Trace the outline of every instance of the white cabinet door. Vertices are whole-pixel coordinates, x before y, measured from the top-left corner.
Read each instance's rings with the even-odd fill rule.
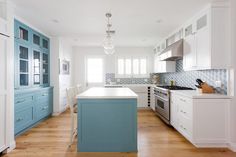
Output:
[[[178,129],[178,103],[176,101],[176,97],[175,95],[171,93],[170,104],[170,122],[173,127],[177,129]]]
[[[184,50],[183,55],[184,53],[183,60],[183,66],[184,70],[191,70],[195,68],[196,68],[197,65],[196,58],[197,60],[196,55],[197,55],[196,48],[196,43],[195,36],[196,35],[192,34],[185,37],[184,44]]]
[[[176,70],[176,62],[174,61],[160,61],[159,56],[157,55],[155,55],[154,62],[154,73],[162,73],[171,72],[175,72]]]
[[[138,96],[138,103],[137,101],[138,105],[139,108],[142,107],[140,108],[144,107],[148,107],[148,98],[147,93],[136,93]]]
[[[196,32],[195,36],[196,42],[197,60],[197,65],[198,69],[203,69],[210,68],[211,64],[211,56],[210,51],[211,53],[210,46],[210,33],[208,25],[208,14],[205,14],[199,18],[196,22]]]
[[[0,71],[1,75],[0,76],[0,112],[0,152],[6,149],[6,97],[7,93],[6,78],[6,62],[7,58],[6,57],[7,49],[7,45],[8,39],[5,37],[0,35]]]

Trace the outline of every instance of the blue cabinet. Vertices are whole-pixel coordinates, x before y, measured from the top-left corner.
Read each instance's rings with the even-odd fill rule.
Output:
[[[39,86],[42,87],[46,87],[50,86],[50,81],[49,83],[50,75],[50,66],[49,68],[50,60],[49,56],[50,52],[50,42],[49,38],[34,30],[22,23],[17,20],[15,20],[15,74],[15,88],[17,89],[37,87]]]
[[[44,119],[51,115],[53,110],[53,89],[50,85],[49,79],[50,73],[50,64],[49,60],[50,48],[50,39],[17,20],[15,20],[15,70],[15,131],[15,135],[18,135],[22,133],[37,124]]]
[[[42,120],[48,117],[52,114],[53,109],[53,99],[52,101],[53,95],[53,87],[47,87],[43,88],[37,88],[17,90],[15,93],[15,135],[17,135],[23,132],[32,127]]]

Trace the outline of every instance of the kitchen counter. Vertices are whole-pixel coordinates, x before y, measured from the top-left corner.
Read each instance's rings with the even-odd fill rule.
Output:
[[[115,98],[118,99],[122,99],[137,98],[138,96],[133,91],[128,88],[109,88],[97,87],[93,87],[78,95],[77,98],[84,99],[111,99]]]
[[[171,93],[174,93],[182,95],[190,98],[197,99],[230,99],[231,97],[226,95],[214,93],[210,94],[204,93],[199,93],[195,90],[171,90]]]
[[[142,87],[155,87],[159,84],[105,84],[104,87],[109,87],[107,88],[112,87],[133,87],[137,86]]]
[[[138,96],[134,92],[128,88],[103,88],[95,87],[91,88],[77,96],[78,102],[78,143],[77,148],[79,152],[137,152],[137,100]]]

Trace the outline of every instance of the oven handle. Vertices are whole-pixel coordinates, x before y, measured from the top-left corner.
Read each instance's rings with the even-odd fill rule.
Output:
[[[169,100],[163,98],[157,95],[154,96],[164,101],[169,102]]]

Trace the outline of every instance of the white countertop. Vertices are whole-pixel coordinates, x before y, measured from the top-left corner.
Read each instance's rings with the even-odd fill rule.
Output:
[[[121,87],[134,86],[144,86],[147,87],[145,86],[149,87],[147,86],[154,87],[158,85],[152,84],[105,84],[104,87],[119,87],[117,86]]]
[[[78,99],[123,99],[138,98],[137,94],[133,92],[133,91],[128,88],[110,88],[98,87],[94,87],[92,88],[91,88],[82,93],[77,96]]]
[[[191,98],[196,99],[230,99],[231,97],[226,95],[214,93],[210,94],[203,93],[199,93],[195,90],[171,90],[171,93],[175,93],[181,95]]]

